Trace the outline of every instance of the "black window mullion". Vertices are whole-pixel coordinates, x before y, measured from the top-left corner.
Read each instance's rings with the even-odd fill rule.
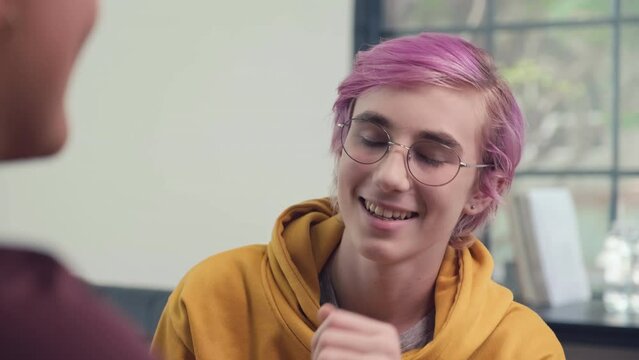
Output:
[[[389,38],[407,35],[411,35],[422,32],[438,32],[449,33],[472,32],[487,32],[489,26],[494,30],[522,31],[537,30],[543,30],[551,28],[581,28],[608,27],[617,22],[622,24],[627,23],[635,23],[639,22],[639,16],[627,17],[604,17],[592,19],[580,20],[533,21],[526,21],[503,23],[496,22],[493,14],[493,19],[490,25],[484,24],[474,27],[466,25],[439,26],[433,27],[426,26],[421,28],[398,30],[385,28],[382,23],[379,28],[380,35],[384,38]],[[494,7],[490,8],[487,2],[487,15],[490,11],[495,12]]]
[[[383,24],[382,13],[382,0],[356,0],[355,9],[354,50],[354,54],[361,50],[364,50],[373,45],[379,42],[382,35],[382,28]]]
[[[639,177],[639,170],[635,169],[636,170],[593,169],[579,169],[557,170],[530,169],[530,170],[518,170],[515,175],[518,177],[524,177],[535,176],[539,177],[556,176],[592,177],[600,176],[601,177],[612,178],[615,174],[619,177]]]
[[[488,0],[486,4],[485,25],[486,46],[486,50],[490,55],[494,57],[494,30],[495,18],[495,8],[494,4],[495,0]]]

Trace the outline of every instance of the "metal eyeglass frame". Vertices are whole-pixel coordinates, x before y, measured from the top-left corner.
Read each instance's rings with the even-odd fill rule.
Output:
[[[427,141],[425,140],[420,140],[409,146],[392,141],[391,137],[387,130],[381,125],[362,119],[353,118],[348,120],[348,124],[344,123],[337,123],[336,125],[341,129],[340,134],[340,140],[342,144],[342,148],[349,158],[358,163],[368,165],[374,164],[380,161],[390,152],[391,146],[397,146],[406,149],[405,164],[407,170],[416,181],[426,186],[437,187],[446,185],[453,181],[457,176],[461,168],[488,168],[494,166],[491,164],[470,164],[463,161],[462,160],[458,152],[453,148],[445,144],[439,143],[437,141],[429,140],[435,142],[451,151],[455,154],[458,160],[458,167],[451,179],[441,184],[435,185],[425,183],[418,179],[412,171],[408,162],[411,151],[410,151],[413,146],[421,141]],[[360,161],[352,157],[345,148],[345,139],[348,134],[342,134],[348,125],[349,130],[350,128],[350,124],[354,121],[366,121],[382,129],[386,135],[388,140],[386,149],[383,155],[375,161],[369,163]]]

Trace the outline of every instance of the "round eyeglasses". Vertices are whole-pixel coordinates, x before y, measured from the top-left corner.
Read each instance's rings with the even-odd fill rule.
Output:
[[[420,183],[429,186],[442,186],[451,182],[459,172],[460,168],[482,168],[493,167],[489,164],[469,164],[462,161],[455,149],[436,141],[427,139],[419,140],[409,147],[392,141],[390,136],[384,127],[372,121],[354,118],[345,123],[338,123],[337,126],[341,128],[341,140],[344,151],[352,160],[362,164],[372,164],[381,160],[390,150],[393,145],[401,147],[407,150],[406,162],[409,173]]]

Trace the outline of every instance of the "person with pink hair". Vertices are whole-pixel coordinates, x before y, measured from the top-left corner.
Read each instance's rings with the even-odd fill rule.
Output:
[[[64,101],[69,77],[78,54],[93,26],[97,11],[97,0],[0,0],[0,161],[14,161],[52,155],[58,152],[66,142],[67,128]],[[55,258],[38,250],[6,245],[0,245],[0,358],[5,359],[99,360],[114,359],[142,360],[151,358],[148,347],[141,334],[134,331],[127,322],[94,295],[86,284],[71,273]]]
[[[334,195],[330,198],[308,201],[285,210],[276,221],[270,244],[245,247],[212,256],[190,270],[172,294],[154,336],[153,349],[171,359],[272,359],[276,358],[353,359],[564,359],[563,349],[553,332],[536,313],[514,301],[512,293],[492,280],[493,262],[487,249],[472,233],[494,214],[503,195],[509,190],[522,150],[524,138],[524,118],[507,84],[500,78],[488,54],[459,37],[428,33],[389,40],[357,54],[352,71],[339,86],[331,148],[336,159]]]

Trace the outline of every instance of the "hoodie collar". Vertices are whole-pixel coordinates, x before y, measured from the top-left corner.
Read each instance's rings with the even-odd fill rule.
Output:
[[[460,250],[448,246],[436,281],[435,296],[435,306],[436,310],[435,333],[433,341],[423,348],[406,354],[406,359],[467,359],[475,352],[494,330],[506,314],[514,298],[510,291],[494,282],[491,278],[494,265],[490,254],[484,245],[474,238],[473,246]]]

